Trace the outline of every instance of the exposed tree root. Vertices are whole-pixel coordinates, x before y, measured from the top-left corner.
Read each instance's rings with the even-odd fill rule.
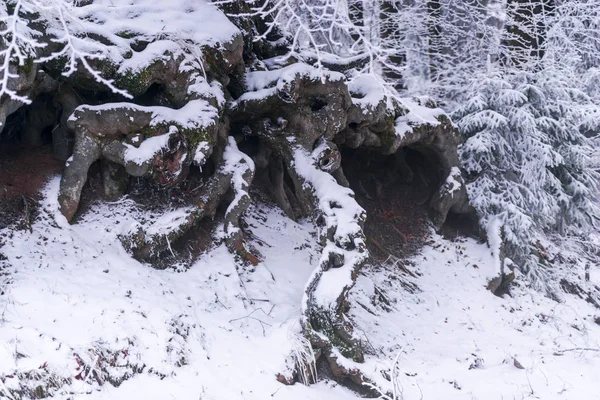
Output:
[[[352,149],[365,148],[381,156],[396,155],[391,172],[407,182],[422,178],[422,173],[411,167],[405,158],[405,148],[415,149],[432,161],[430,167],[440,179],[423,200],[436,227],[442,225],[448,213],[469,211],[464,185],[458,169],[457,142],[450,121],[429,106],[415,101],[408,105],[397,103],[393,108],[383,99],[377,106],[360,104],[350,91],[341,74],[320,72],[301,63],[282,68],[272,75],[257,70],[248,91],[226,105],[220,93],[221,87],[199,68],[180,68],[184,58],[168,57],[152,66],[136,88],[141,97],[154,82],[164,86],[163,97],[147,102],[140,97],[132,103],[110,103],[97,106],[81,105],[68,87],[63,95],[62,110],[74,110],[66,125],[75,135],[75,149],[62,178],[59,196],[60,211],[71,222],[75,216],[90,166],[98,160],[103,160],[104,193],[109,198],[119,197],[125,190],[129,177],[150,177],[163,187],[177,187],[185,180],[192,165],[211,166],[204,171],[204,182],[188,207],[167,212],[150,225],[140,225],[120,238],[124,246],[139,261],[157,264],[165,254],[173,253],[172,246],[203,220],[214,218],[221,205],[229,202],[224,215],[224,240],[228,248],[245,262],[256,264],[260,261],[245,244],[242,219],[250,203],[249,190],[256,172],[258,182],[290,218],[313,217],[323,249],[319,263],[306,285],[302,306],[302,331],[318,355],[327,362],[335,376],[350,379],[359,386],[365,381],[358,368],[347,367],[365,361],[362,346],[346,314],[349,307],[348,296],[368,255],[363,226],[367,215],[356,201],[342,164],[341,146]],[[418,108],[426,108],[438,117],[413,125],[411,114]],[[225,85],[230,79],[214,72]],[[375,190],[374,197],[381,197],[381,190]]]
[[[147,262],[154,262],[178,239],[186,233],[201,220],[207,218],[214,218],[218,207],[229,191],[233,191],[234,199],[227,209],[224,219],[225,241],[229,249],[247,261],[254,262],[256,257],[247,250],[243,240],[243,232],[240,226],[240,220],[250,204],[248,190],[252,182],[254,174],[254,164],[250,158],[238,150],[234,139],[229,137],[229,143],[224,152],[222,164],[205,184],[197,196],[193,206],[167,215],[149,227],[140,227],[131,234],[120,237],[124,247],[132,253],[136,259]]]

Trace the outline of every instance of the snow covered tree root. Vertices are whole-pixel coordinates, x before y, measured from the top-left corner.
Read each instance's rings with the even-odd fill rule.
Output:
[[[318,148],[310,155],[302,149],[295,149],[294,156],[295,171],[304,181],[312,193],[317,211],[317,223],[324,248],[318,266],[310,277],[305,289],[302,307],[304,332],[317,352],[327,360],[333,374],[339,378],[350,378],[359,385],[364,379],[358,371],[346,368],[338,359],[344,357],[360,363],[364,360],[360,341],[354,337],[352,323],[344,316],[348,308],[347,294],[354,285],[358,273],[368,255],[362,225],[366,218],[366,213],[356,202],[350,189],[340,186],[332,175],[322,169],[322,150]]]
[[[117,103],[97,107],[89,106],[80,106],[68,121],[69,127],[76,132],[76,141],[73,157],[67,163],[67,167],[61,181],[59,200],[61,211],[70,222],[77,210],[82,188],[86,181],[89,168],[93,163],[102,158],[123,167],[129,175],[137,177],[149,174],[162,185],[173,186],[185,179],[194,156],[203,162],[213,149],[209,144],[216,141],[216,124],[191,126],[183,121],[177,119],[177,113],[167,108],[159,107],[143,107],[127,103]]]
[[[360,341],[354,337],[352,324],[344,314],[349,307],[347,296],[357,277],[358,272],[368,257],[362,226],[366,218],[366,213],[354,200],[352,190],[337,183],[332,173],[339,170],[339,151],[335,145],[326,141],[320,140],[311,153],[302,146],[290,143],[285,137],[274,138],[270,136],[269,145],[279,149],[284,170],[280,174],[287,174],[293,185],[293,190],[279,188],[284,204],[294,203],[314,217],[323,249],[318,266],[313,272],[306,285],[302,305],[302,324],[304,334],[314,349],[316,359],[323,357],[328,364],[333,375],[340,379],[351,378],[356,384],[361,384],[364,378],[356,368],[347,368],[341,359],[346,358],[360,364],[364,359]],[[313,368],[298,362],[296,366],[298,378],[302,381],[310,380]],[[281,376],[278,379],[285,383],[292,383],[294,378]],[[275,168],[278,172],[282,167],[277,164]]]
[[[146,262],[156,262],[166,250],[172,251],[170,246],[202,220],[206,218],[214,218],[218,207],[222,203],[229,192],[234,196],[226,211],[224,218],[224,237],[227,247],[245,261],[255,264],[259,261],[247,248],[243,239],[243,232],[240,225],[240,220],[250,204],[250,197],[248,191],[254,177],[254,164],[250,157],[239,151],[234,140],[231,136],[222,156],[223,160],[220,166],[204,185],[192,206],[166,215],[149,227],[139,227],[131,234],[122,236],[121,240],[125,248],[133,254],[136,259]]]
[[[316,356],[328,364],[333,375],[341,380],[349,379],[360,386],[366,379],[360,371],[360,363],[364,361],[362,345],[345,313],[349,310],[348,294],[355,282],[358,272],[369,256],[362,227],[366,219],[366,212],[357,203],[341,165],[342,154],[338,146],[369,148],[382,156],[398,154],[398,168],[402,174],[410,175],[412,171],[397,149],[410,146],[431,156],[429,167],[443,180],[432,190],[431,202],[427,197],[434,224],[438,227],[442,225],[449,211],[462,211],[467,204],[466,193],[458,168],[457,141],[449,120],[430,107],[410,101],[411,110],[398,106],[397,111],[386,108],[385,101],[378,101],[374,107],[354,103],[347,86],[335,73],[319,76],[313,68],[300,63],[271,72],[258,71],[247,75],[251,90],[234,102],[231,117],[232,133],[249,139],[245,149],[253,158],[257,167],[257,181],[290,218],[312,217],[318,229],[323,249],[319,264],[307,282],[302,307],[302,323],[305,335],[315,350]],[[429,115],[426,121],[411,112]],[[395,131],[395,126],[404,127],[402,132]]]
[[[366,218],[366,213],[355,200],[352,190],[339,184],[334,177],[337,170],[339,176],[343,176],[340,165],[341,155],[335,144],[319,138],[312,152],[288,139],[285,135],[274,135],[272,128],[269,135],[259,134],[271,149],[277,149],[280,157],[275,167],[278,174],[288,176],[294,188],[278,188],[274,191],[282,196],[279,201],[290,207],[293,202],[305,216],[314,216],[323,250],[318,266],[313,272],[306,285],[302,305],[302,324],[304,333],[316,353],[316,358],[323,357],[327,362],[333,375],[340,379],[351,378],[356,384],[361,384],[364,378],[358,370],[346,368],[341,359],[346,358],[359,363],[364,360],[360,341],[354,337],[352,324],[344,314],[349,307],[347,296],[357,277],[358,272],[368,257],[362,226]],[[312,371],[310,365],[297,365],[297,375],[306,381],[305,373]],[[284,186],[283,178],[271,180]]]

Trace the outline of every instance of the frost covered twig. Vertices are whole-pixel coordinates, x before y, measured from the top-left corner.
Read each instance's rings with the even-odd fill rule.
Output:
[[[561,355],[566,352],[577,351],[585,351],[600,352],[600,348],[587,348],[577,347],[579,348],[564,349],[558,350],[553,354],[557,355]]]
[[[19,74],[10,70],[16,68],[15,63],[19,68],[23,68],[35,55],[36,50],[45,47],[45,44],[41,43],[36,39],[40,34],[29,27],[29,21],[23,15],[23,14],[32,12],[31,5],[25,0],[17,0],[14,5],[12,16],[7,13],[7,3],[0,5],[0,72],[1,76],[0,85],[0,98],[6,95],[13,100],[22,102],[28,104],[32,103],[26,96],[18,95],[16,88],[11,88],[11,81],[15,80],[19,78]]]
[[[0,385],[1,393],[2,393],[10,400],[17,400],[11,393],[7,387],[2,379],[0,379]]]
[[[107,87],[112,91],[127,98],[133,98],[127,91],[117,87],[113,80],[104,78],[99,71],[90,64],[91,60],[105,59],[107,46],[90,38],[89,32],[73,32],[73,26],[82,25],[82,17],[77,14],[78,4],[73,0],[10,0],[0,5],[0,97],[7,95],[10,99],[28,104],[32,101],[19,93],[13,82],[17,82],[22,72],[31,68],[30,64],[41,64],[53,61],[65,61],[64,77],[69,77],[81,67],[91,75],[95,81]],[[46,48],[51,43],[60,48],[43,57],[39,50]],[[45,25],[43,33],[36,25]],[[9,5],[12,9],[12,14],[8,14]]]
[[[266,29],[255,37],[255,41],[268,40],[273,32],[281,33],[289,39],[288,52],[284,58],[288,59],[292,57],[312,62],[322,74],[325,66],[344,66],[356,70],[358,74],[375,74],[377,77],[382,69],[392,70],[400,75],[404,67],[391,61],[403,50],[381,39],[379,20],[375,15],[381,11],[375,4],[360,11],[350,2],[337,0],[320,0],[316,1],[300,0],[251,0],[251,12],[236,14],[235,17],[259,17],[265,21]]]
[[[290,332],[289,338],[291,342],[293,354],[292,355],[301,383],[308,385],[311,383],[315,383],[318,381],[318,377],[314,352],[309,341],[303,336],[294,332]]]
[[[401,383],[399,379],[400,373],[400,369],[399,362],[401,354],[400,350],[393,361],[391,371],[392,391],[391,396],[379,387],[369,382],[364,382],[363,385],[370,389],[379,393],[380,395],[379,399],[388,400],[403,400],[404,398],[403,394],[404,390]]]
[[[89,60],[107,58],[98,44],[85,36],[81,38],[74,35],[69,26],[78,22],[74,12],[75,3],[68,1],[58,1],[49,7],[45,7],[37,1],[37,7],[43,7],[53,12],[60,25],[60,32],[63,34],[52,39],[53,42],[58,43],[62,45],[62,49],[53,53],[49,56],[41,58],[35,62],[42,63],[67,57],[67,63],[62,75],[68,77],[77,71],[79,62],[83,66],[86,71],[90,73],[97,82],[106,86],[115,93],[129,99],[134,97],[126,91],[115,86],[114,81],[105,78],[94,68],[90,65]],[[91,52],[85,48],[96,47],[97,51]]]

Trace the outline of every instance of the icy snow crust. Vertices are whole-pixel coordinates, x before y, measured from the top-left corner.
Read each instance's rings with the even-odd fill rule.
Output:
[[[33,233],[21,231],[0,233],[4,245],[0,251],[8,258],[10,281],[0,299],[0,382],[0,400],[10,399],[3,388],[16,389],[21,384],[36,385],[25,373],[45,371],[71,381],[55,391],[54,399],[238,399],[352,399],[357,395],[327,380],[312,386],[279,384],[274,376],[291,368],[289,357],[300,333],[301,304],[305,284],[318,264],[320,250],[314,243],[311,224],[290,222],[280,212],[254,204],[247,220],[257,238],[253,243],[266,258],[254,271],[236,268],[233,258],[223,245],[214,248],[184,272],[154,270],[133,260],[120,245],[116,237],[140,220],[156,220],[160,215],[141,211],[127,198],[116,204],[98,203],[75,225],[69,225],[59,213],[56,200],[59,181],[56,177],[47,186],[40,216],[33,226]],[[594,351],[562,351],[577,348],[600,349],[600,327],[592,322],[596,311],[585,301],[568,296],[563,303],[556,303],[522,287],[515,288],[514,298],[497,298],[484,289],[488,279],[496,275],[494,258],[487,246],[464,239],[452,243],[435,236],[410,267],[419,278],[411,278],[396,270],[365,267],[350,295],[350,315],[369,352],[361,369],[382,389],[391,387],[382,376],[398,353],[404,399],[497,399],[537,397],[543,399],[598,399],[595,371],[600,370],[600,356]],[[82,375],[78,359],[87,365],[100,366],[108,351],[118,355],[116,364],[106,367],[114,380],[125,379],[118,389],[106,383],[101,387],[93,372]],[[600,285],[600,277],[593,274],[591,280]],[[407,290],[415,285],[419,288],[414,294]],[[525,369],[515,368],[515,358]]]

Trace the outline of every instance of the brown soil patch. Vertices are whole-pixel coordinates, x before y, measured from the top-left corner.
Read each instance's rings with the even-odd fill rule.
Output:
[[[40,199],[40,191],[50,177],[61,172],[64,162],[54,157],[50,146],[36,148],[13,145],[9,145],[2,143],[0,147],[0,228],[17,223],[29,214],[33,213],[36,204]]]

